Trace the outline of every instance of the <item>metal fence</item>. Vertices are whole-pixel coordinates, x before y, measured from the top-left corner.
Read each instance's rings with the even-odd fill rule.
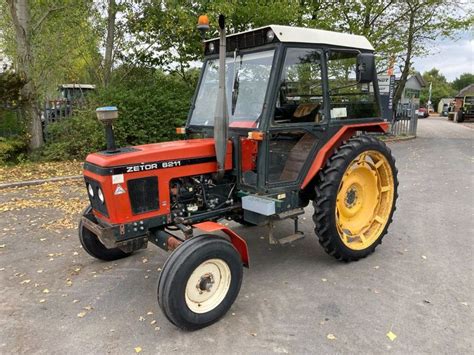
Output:
[[[51,101],[46,101],[42,110],[41,116],[43,131],[43,137],[46,142],[50,137],[48,130],[48,126],[52,123],[57,122],[65,118],[71,117],[73,112],[73,105],[67,100],[49,100]]]
[[[418,106],[413,103],[399,104],[390,127],[390,134],[397,136],[416,136],[418,116],[417,113]]]

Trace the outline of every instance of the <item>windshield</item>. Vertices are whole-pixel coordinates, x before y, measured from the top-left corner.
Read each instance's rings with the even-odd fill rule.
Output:
[[[262,112],[273,60],[274,50],[263,52],[232,56],[226,58],[226,95],[229,117],[229,126],[234,127],[256,127],[258,121]],[[191,116],[190,125],[198,125],[213,126],[214,120],[218,88],[218,59],[206,61],[204,72],[195,102],[195,106]]]

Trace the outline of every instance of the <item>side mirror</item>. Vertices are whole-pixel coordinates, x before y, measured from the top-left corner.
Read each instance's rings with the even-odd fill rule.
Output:
[[[356,76],[358,83],[369,83],[375,80],[374,74],[375,72],[375,58],[374,54],[370,53],[359,53],[357,56],[357,61]]]

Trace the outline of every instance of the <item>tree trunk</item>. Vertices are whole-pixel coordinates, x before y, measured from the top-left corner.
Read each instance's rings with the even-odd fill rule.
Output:
[[[37,99],[36,87],[33,78],[33,58],[31,48],[31,29],[30,12],[28,0],[8,0],[8,3],[15,32],[16,45],[17,49],[17,73],[26,83],[20,91],[23,101],[22,108],[22,112],[29,124],[29,131],[30,137],[29,146],[30,150],[38,149],[43,143],[43,137],[40,111]]]
[[[104,87],[106,87],[110,84],[112,70],[113,60],[113,54],[115,35],[115,29],[116,11],[117,13],[115,0],[109,0],[108,3],[107,33],[106,44],[106,48],[104,62],[104,80],[103,78]]]
[[[410,70],[413,47],[414,35],[415,20],[415,16],[414,9],[410,8],[409,19],[408,35],[407,44],[407,50],[406,57],[404,63],[404,67],[397,87],[394,95],[393,104],[394,109],[396,110],[406,84]]]

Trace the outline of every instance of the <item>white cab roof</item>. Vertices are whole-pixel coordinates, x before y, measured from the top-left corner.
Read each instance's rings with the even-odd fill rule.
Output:
[[[317,44],[321,44],[360,49],[373,51],[374,49],[370,42],[363,36],[344,33],[309,28],[275,25],[270,25],[243,32],[228,35],[227,37],[239,35],[248,32],[252,32],[261,29],[270,27],[273,31],[280,42],[306,43]]]
[[[66,89],[70,88],[75,89],[73,88],[82,89],[90,89],[92,90],[96,88],[96,85],[88,84],[62,84],[58,86],[61,88]]]

